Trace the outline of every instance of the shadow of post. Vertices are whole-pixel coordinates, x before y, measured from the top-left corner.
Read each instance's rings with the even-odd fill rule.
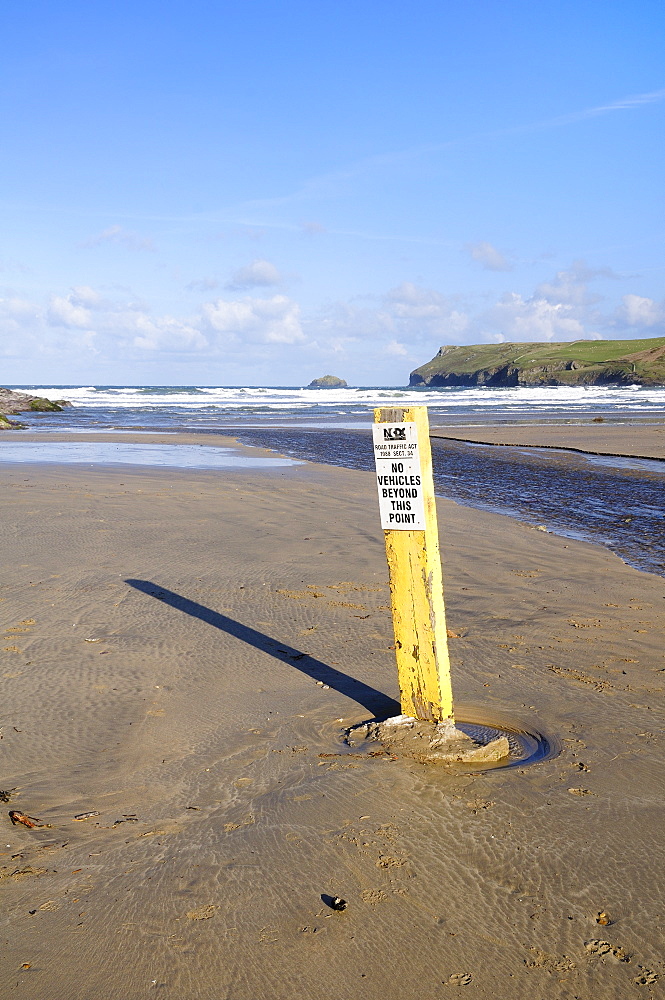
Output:
[[[295,648],[280,642],[240,622],[149,581],[137,579],[126,579],[126,583],[135,589],[153,597],[179,611],[198,619],[259,650],[325,684],[360,704],[376,717],[383,718],[400,714],[401,708],[398,702],[376,689]]]

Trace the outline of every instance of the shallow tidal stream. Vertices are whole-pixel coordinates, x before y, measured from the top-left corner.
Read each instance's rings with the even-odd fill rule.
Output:
[[[542,524],[557,533],[605,545],[630,564],[644,571],[665,575],[665,462],[586,455],[561,450],[472,444],[433,437],[432,441],[435,493],[465,505],[506,514],[534,524]],[[371,470],[374,465],[369,433],[342,429],[225,428],[244,444],[274,449],[290,457],[355,469]]]

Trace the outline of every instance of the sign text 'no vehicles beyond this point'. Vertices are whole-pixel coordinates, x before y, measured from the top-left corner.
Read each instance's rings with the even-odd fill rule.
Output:
[[[382,529],[391,530],[424,530],[426,526],[417,427],[415,422],[397,423],[374,423],[372,429],[378,493]]]

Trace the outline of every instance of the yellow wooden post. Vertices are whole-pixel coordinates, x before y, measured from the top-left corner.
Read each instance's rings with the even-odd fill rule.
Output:
[[[454,718],[435,499],[434,494],[427,408],[423,406],[398,408],[378,408],[374,410],[375,430],[375,455],[377,459],[377,477],[383,524],[389,519],[402,522],[384,531],[389,575],[396,654],[402,711],[404,715],[434,722]],[[393,433],[402,440],[412,439],[418,442],[413,454],[419,454],[420,476],[400,475],[399,465],[387,458]],[[388,510],[408,511],[420,503],[420,490],[424,508],[419,515],[425,529],[413,529],[403,526],[412,515],[400,513],[388,514]],[[411,496],[416,492],[416,499],[406,501],[390,497]],[[380,441],[387,441],[382,455]],[[381,424],[390,424],[391,428],[376,428]],[[395,474],[386,474],[386,468]]]

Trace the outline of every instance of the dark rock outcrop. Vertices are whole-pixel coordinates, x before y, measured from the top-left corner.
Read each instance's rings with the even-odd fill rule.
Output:
[[[5,430],[20,429],[25,426],[15,421],[10,421],[7,417],[0,413],[0,431]]]
[[[347,383],[344,379],[331,375],[325,375],[312,381],[306,388],[339,388],[346,387]]]
[[[12,415],[24,412],[58,412],[72,404],[65,400],[52,401],[43,397],[35,396],[28,393],[15,391],[0,387],[0,419],[0,429],[15,429],[24,426],[6,419],[7,415]]]

